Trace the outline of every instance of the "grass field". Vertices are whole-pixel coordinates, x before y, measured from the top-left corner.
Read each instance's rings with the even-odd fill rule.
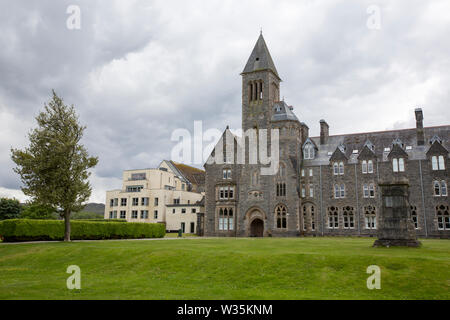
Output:
[[[103,241],[66,243],[0,244],[0,299],[450,299],[450,240],[423,240],[423,248],[372,248],[373,239],[349,238],[235,239],[192,239],[143,241]],[[81,290],[71,291],[66,288],[66,268],[70,265],[78,265],[81,269]],[[368,290],[366,286],[367,277],[366,270],[369,265],[381,266],[381,290]]]

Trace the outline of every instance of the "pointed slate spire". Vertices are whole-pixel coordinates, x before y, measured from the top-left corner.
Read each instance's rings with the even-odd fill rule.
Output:
[[[256,71],[265,70],[271,70],[279,79],[279,76],[264,39],[262,33],[261,33],[255,46],[242,73],[248,73]]]

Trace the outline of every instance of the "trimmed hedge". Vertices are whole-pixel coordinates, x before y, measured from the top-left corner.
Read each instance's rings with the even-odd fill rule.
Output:
[[[76,221],[93,222],[127,222],[127,220],[123,219],[74,219],[72,220],[71,218],[71,221]]]
[[[90,222],[73,220],[71,223],[71,240],[91,240],[114,239],[130,239],[153,238],[161,238],[165,236],[165,225],[161,224],[137,223]],[[0,222],[0,236],[6,242],[35,241],[46,241],[51,240],[58,241],[64,239],[64,221],[48,220],[16,219],[5,220]]]

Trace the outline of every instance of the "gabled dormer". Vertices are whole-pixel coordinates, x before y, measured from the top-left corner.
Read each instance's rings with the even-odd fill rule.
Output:
[[[389,154],[388,155],[388,159],[392,160],[390,159],[397,157],[397,158],[400,157],[407,159],[408,157],[408,155],[404,149],[404,145],[402,141],[398,138],[394,140],[392,144],[392,147]]]
[[[371,159],[372,160],[377,158],[375,152],[375,147],[370,140],[367,140],[364,145],[363,148],[359,154],[358,159],[359,160],[367,160]]]
[[[448,154],[448,150],[442,145],[442,141],[439,136],[435,135],[431,140],[430,138],[430,147],[428,151],[427,152],[427,156],[436,155],[443,155],[447,156]]]
[[[346,164],[348,162],[348,158],[345,154],[346,147],[342,144],[340,144],[336,149],[330,158],[330,165],[332,168],[333,175],[344,175],[345,169],[345,162]]]
[[[307,160],[311,160],[314,159],[317,153],[318,149],[316,144],[309,138],[308,137],[302,147],[303,153],[303,159]]]
[[[404,145],[402,141],[398,138],[393,141],[393,142],[391,150],[387,157],[391,162],[392,166],[393,173],[402,173],[406,171],[406,160],[408,159],[408,155],[404,149]]]
[[[446,171],[448,159],[448,151],[442,144],[442,140],[436,134],[430,141],[431,146],[430,147],[426,154],[427,158],[430,162],[431,168],[434,171],[441,171],[445,173]]]

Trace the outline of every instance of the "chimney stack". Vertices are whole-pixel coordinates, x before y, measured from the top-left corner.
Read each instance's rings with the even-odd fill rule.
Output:
[[[421,108],[417,108],[418,109],[415,109],[416,124],[417,140],[417,145],[424,145],[425,141],[424,137],[423,120],[423,112]]]
[[[320,119],[320,144],[323,145],[327,143],[329,135],[329,126],[326,121],[322,119],[321,121]]]
[[[303,122],[301,122],[301,133],[302,143],[304,143],[309,136],[309,127]]]

